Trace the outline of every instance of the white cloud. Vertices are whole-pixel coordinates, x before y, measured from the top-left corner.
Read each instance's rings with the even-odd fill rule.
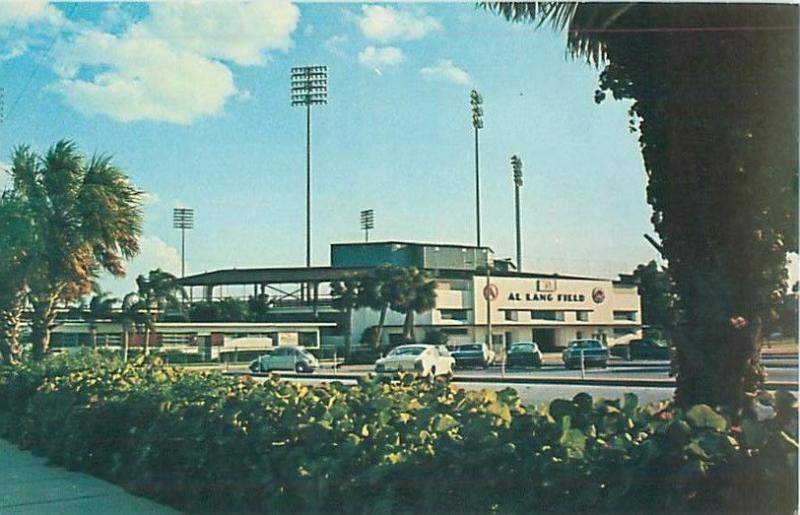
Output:
[[[335,55],[342,57],[346,55],[344,51],[340,47],[346,42],[348,38],[346,36],[338,35],[334,35],[326,39],[322,46],[329,52]]]
[[[24,2],[5,2],[0,0],[0,62],[10,60],[25,54],[30,47],[56,37],[57,31],[69,25],[66,19],[60,10],[44,1],[33,0]]]
[[[468,85],[473,81],[468,73],[454,64],[451,60],[443,59],[436,62],[433,66],[425,67],[420,70],[420,74],[427,80],[438,81],[444,81],[464,85]]]
[[[53,24],[60,24],[64,22],[63,16],[60,10],[43,0],[27,0],[25,1],[0,2],[0,27],[22,27],[27,26],[33,23],[42,22]]]
[[[358,54],[358,61],[362,64],[372,69],[380,75],[383,69],[401,64],[405,60],[405,56],[401,50],[395,47],[388,47],[376,48],[370,45]]]
[[[168,42],[176,48],[187,50],[209,57],[230,61],[243,67],[265,63],[265,52],[269,50],[287,50],[291,45],[291,35],[297,27],[299,19],[299,9],[287,0],[273,0],[247,3],[207,2],[196,4],[172,2],[155,3],[150,5],[151,16],[141,23],[150,33]]]
[[[299,10],[287,0],[277,0],[268,2],[234,3],[215,2],[194,4],[171,2],[149,4],[149,15],[134,24],[122,12],[110,10],[101,25],[127,25],[113,33],[94,27],[82,28],[54,48],[54,69],[61,79],[49,87],[60,94],[71,107],[85,114],[101,114],[123,122],[147,120],[189,125],[201,118],[220,114],[230,99],[246,100],[252,96],[236,89],[233,72],[226,62],[242,66],[262,65],[269,60],[268,51],[287,50],[292,44],[291,36],[298,24]]]
[[[135,27],[121,36],[95,31],[84,31],[57,51],[57,72],[62,78],[50,88],[62,94],[68,104],[79,111],[88,114],[103,114],[119,121],[156,120],[188,125],[201,117],[219,114],[228,98],[236,93],[232,71],[221,63],[191,52],[174,49],[164,42]],[[88,80],[82,79],[78,72],[90,67],[98,71]]]
[[[357,20],[362,33],[367,38],[383,42],[420,39],[431,33],[442,29],[441,24],[434,18],[427,15],[422,10],[403,10],[377,5],[364,5],[362,9],[362,16]]]

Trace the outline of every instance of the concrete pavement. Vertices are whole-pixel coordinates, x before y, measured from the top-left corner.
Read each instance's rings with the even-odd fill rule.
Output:
[[[5,440],[0,439],[0,514],[32,514],[87,515],[112,513],[116,515],[150,514],[165,515],[179,512],[144,498],[132,495],[118,486],[82,473],[68,471],[56,466],[48,465],[46,459],[35,456],[30,452],[21,450]]]

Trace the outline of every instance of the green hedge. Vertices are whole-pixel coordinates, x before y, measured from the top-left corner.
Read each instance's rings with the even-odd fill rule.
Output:
[[[763,422],[743,418],[735,423],[703,404],[684,413],[668,409],[666,405],[641,406],[634,395],[626,395],[624,402],[593,400],[587,393],[539,407],[523,407],[513,391],[464,391],[445,383],[425,384],[406,377],[397,385],[365,380],[352,388],[338,383],[312,386],[270,379],[262,384],[209,372],[191,372],[154,362],[126,364],[93,355],[67,355],[13,369],[0,369],[0,434],[67,467],[91,473],[188,512],[356,513],[453,513],[602,512],[649,513],[659,511],[794,512],[797,495],[797,415],[795,399],[787,393],[763,399],[774,404],[778,416]]]

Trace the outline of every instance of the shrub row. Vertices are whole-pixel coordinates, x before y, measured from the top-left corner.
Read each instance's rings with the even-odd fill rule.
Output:
[[[774,405],[776,416],[761,423],[749,417],[735,421],[702,404],[682,413],[663,405],[641,406],[630,393],[621,401],[593,400],[587,393],[539,407],[523,407],[513,391],[464,391],[445,383],[427,384],[404,378],[398,385],[366,380],[350,387],[335,383],[311,386],[269,379],[264,384],[214,373],[185,371],[155,362],[126,363],[84,354],[53,357],[42,364],[0,370],[0,431],[2,435],[59,463],[119,483],[132,491],[191,512],[360,513],[460,512],[464,513],[593,512],[649,513],[658,511],[771,512],[793,513],[797,503],[797,414],[795,398],[786,393],[763,398]]]

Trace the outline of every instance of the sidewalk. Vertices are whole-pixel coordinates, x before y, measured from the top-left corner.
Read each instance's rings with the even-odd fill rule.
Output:
[[[98,515],[112,513],[116,515],[137,514],[174,514],[178,512],[149,500],[132,495],[120,487],[85,474],[66,470],[46,463],[46,459],[38,457],[27,451],[22,451],[7,441],[0,439],[0,514],[76,514]]]

